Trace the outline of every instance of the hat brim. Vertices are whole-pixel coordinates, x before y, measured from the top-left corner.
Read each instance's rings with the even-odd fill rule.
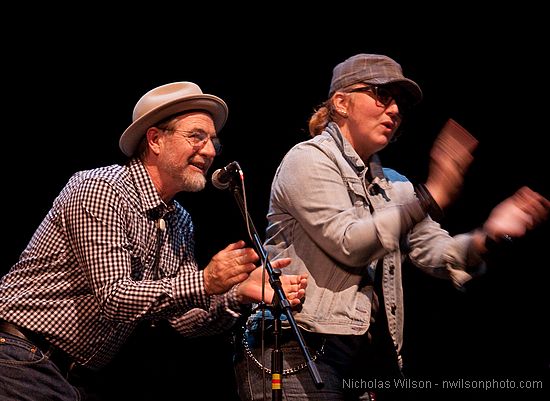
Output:
[[[217,133],[221,130],[227,120],[228,110],[227,105],[219,98],[215,96],[206,94],[191,96],[164,104],[150,111],[134,121],[124,132],[121,136],[119,142],[119,146],[123,153],[129,157],[133,155],[140,141],[147,129],[168,117],[188,111],[193,110],[202,110],[211,113]]]
[[[408,98],[411,105],[415,105],[419,103],[422,99],[423,95],[421,90],[419,86],[413,81],[407,78],[391,79],[384,79],[377,78],[373,79],[369,79],[368,83],[372,84],[397,86],[406,93]]]

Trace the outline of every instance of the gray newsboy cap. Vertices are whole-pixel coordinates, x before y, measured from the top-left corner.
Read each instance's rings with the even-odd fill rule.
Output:
[[[348,87],[354,84],[361,83],[377,85],[394,84],[400,87],[410,96],[413,105],[421,101],[422,97],[422,92],[419,86],[412,80],[404,77],[401,66],[395,61],[388,56],[375,54],[366,54],[362,53],[351,57],[340,63],[334,68],[329,93],[329,98],[336,92]]]

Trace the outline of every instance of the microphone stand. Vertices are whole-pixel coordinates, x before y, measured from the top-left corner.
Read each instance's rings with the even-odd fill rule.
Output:
[[[285,313],[302,352],[305,358],[307,366],[316,387],[320,388],[324,385],[314,361],[305,344],[305,342],[292,313],[292,308],[283,290],[279,272],[275,272],[262,245],[258,234],[251,217],[246,210],[241,192],[239,186],[231,178],[230,183],[231,190],[250,231],[251,236],[256,250],[260,255],[261,259],[265,261],[265,268],[268,275],[270,284],[275,293],[273,300],[274,330],[274,347],[272,353],[271,368],[272,378],[272,401],[281,401],[282,399],[283,353],[280,346],[281,328],[281,314]]]

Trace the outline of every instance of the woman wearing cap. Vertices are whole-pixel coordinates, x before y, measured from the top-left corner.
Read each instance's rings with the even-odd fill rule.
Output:
[[[324,387],[317,389],[292,330],[283,330],[281,346],[283,356],[282,393],[285,400],[336,400],[371,399],[370,389],[361,384],[367,380],[400,374],[403,320],[403,297],[400,268],[404,258],[431,274],[450,279],[459,287],[484,269],[483,253],[487,251],[486,245],[510,237],[519,237],[547,216],[550,202],[526,187],[495,207],[481,229],[452,237],[436,223],[442,212],[457,195],[477,141],[452,120],[447,123],[432,148],[429,176],[425,184],[414,185],[396,171],[381,166],[377,153],[390,143],[401,123],[403,114],[423,97],[420,88],[414,81],[404,77],[400,65],[386,55],[358,54],[334,67],[328,100],[314,113],[309,122],[311,139],[296,145],[283,158],[272,183],[266,240],[266,247],[272,259],[291,256],[292,262],[285,272],[310,273],[304,301],[294,316],[319,372]],[[273,316],[268,309],[258,311],[247,320],[236,358],[236,375],[242,400],[271,399],[271,387],[264,382],[271,379],[271,363]]]
[[[59,195],[18,261],[0,281],[0,399],[35,400],[79,400],[82,396],[71,382],[86,369],[96,370],[106,366],[139,323],[165,321],[183,335],[194,336],[213,334],[229,328],[241,314],[241,305],[260,300],[262,277],[258,255],[242,241],[230,244],[215,255],[204,269],[199,270],[194,255],[194,229],[190,215],[174,198],[177,193],[201,191],[205,186],[205,176],[215,157],[219,144],[217,135],[227,119],[227,106],[222,99],[202,92],[199,86],[191,82],[175,82],[152,89],[139,100],[134,108],[133,121],[120,138],[120,148],[130,159],[125,165],[113,165],[74,174]],[[286,275],[281,279],[292,305],[298,305],[306,284],[304,275]],[[282,268],[289,264],[287,259],[275,263]]]

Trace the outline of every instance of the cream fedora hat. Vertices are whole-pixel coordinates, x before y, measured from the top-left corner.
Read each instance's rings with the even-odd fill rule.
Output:
[[[126,156],[133,156],[137,146],[147,129],[169,116],[192,110],[203,110],[209,112],[212,116],[217,133],[221,130],[227,120],[228,108],[223,100],[213,95],[203,93],[200,87],[192,82],[181,81],[167,84],[154,88],[141,97],[135,106],[133,112],[132,123],[122,134],[119,141],[119,147]]]

